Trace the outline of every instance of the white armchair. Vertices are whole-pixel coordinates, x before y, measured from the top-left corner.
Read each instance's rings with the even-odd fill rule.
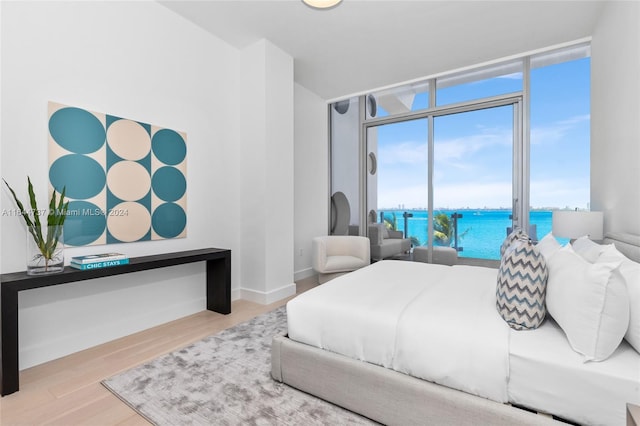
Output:
[[[323,283],[342,274],[361,268],[370,264],[370,245],[368,237],[359,236],[333,235],[329,236],[316,237],[312,241],[312,258],[313,268],[318,274],[318,279],[319,283]]]

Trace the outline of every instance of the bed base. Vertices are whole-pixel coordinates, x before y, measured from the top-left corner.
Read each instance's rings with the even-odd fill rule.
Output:
[[[420,379],[372,364],[360,361],[294,341],[283,335],[277,335],[272,340],[272,377],[276,380],[386,425],[541,425],[557,425],[560,423],[550,418]]]

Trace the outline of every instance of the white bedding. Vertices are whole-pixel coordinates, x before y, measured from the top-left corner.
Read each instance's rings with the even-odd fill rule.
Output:
[[[625,340],[607,360],[600,362],[583,362],[583,357],[572,350],[562,330],[552,319],[548,318],[538,329],[530,331],[512,331],[510,345],[510,376],[508,388],[509,400],[513,403],[522,405],[541,411],[546,411],[581,424],[614,425],[625,425],[626,402],[640,403],[640,356]]]
[[[406,262],[405,268],[399,268],[391,261],[382,261],[327,282],[298,296],[287,303],[288,335],[294,340],[389,368],[392,364],[398,318],[407,305],[427,287],[427,280],[416,280],[417,276],[424,274],[420,264],[416,262]],[[440,266],[432,269],[430,280],[436,280],[448,271],[448,267]]]
[[[509,345],[509,328],[496,311],[496,271],[492,269],[467,266],[449,267],[448,273],[425,289],[405,309],[398,324],[393,369],[473,394],[501,402],[507,402],[508,355]]]
[[[418,262],[382,261],[324,284],[298,296],[287,304],[288,332],[291,339],[416,376],[501,402],[507,400],[508,344],[509,328],[500,318],[495,309],[495,270],[479,267],[431,265]],[[450,302],[462,308],[453,315],[447,307]]]
[[[328,282],[296,297],[287,303],[288,333],[291,339],[360,360],[376,364],[499,402],[510,402],[554,414],[583,424],[623,425],[626,402],[640,403],[640,356],[625,341],[610,358],[601,362],[583,363],[581,356],[571,349],[562,331],[550,318],[536,331],[513,331],[500,317],[495,307],[496,269],[467,266],[447,266],[394,260],[379,262]]]

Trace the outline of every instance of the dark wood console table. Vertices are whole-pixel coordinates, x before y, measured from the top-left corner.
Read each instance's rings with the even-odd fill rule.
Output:
[[[231,313],[231,251],[226,249],[207,248],[202,249],[131,258],[129,264],[93,270],[78,270],[66,266],[62,273],[48,275],[30,276],[23,272],[0,274],[0,306],[1,312],[0,319],[1,329],[0,340],[1,344],[0,359],[1,366],[0,375],[0,394],[4,396],[19,390],[18,322],[18,292],[26,290],[130,273],[202,261],[206,261],[206,309],[225,314]]]

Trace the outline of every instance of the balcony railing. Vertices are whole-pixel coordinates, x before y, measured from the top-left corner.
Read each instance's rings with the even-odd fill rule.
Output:
[[[434,245],[442,245],[456,248],[461,257],[495,260],[500,258],[500,247],[512,225],[511,210],[503,209],[457,209],[455,210],[442,210],[434,212]],[[403,231],[405,238],[411,238],[416,246],[428,245],[427,229],[428,221],[428,214],[427,210],[391,209],[386,209],[379,212],[380,221],[392,229]],[[531,228],[536,230],[536,236],[543,236],[551,231],[551,210],[531,210],[530,215]]]

